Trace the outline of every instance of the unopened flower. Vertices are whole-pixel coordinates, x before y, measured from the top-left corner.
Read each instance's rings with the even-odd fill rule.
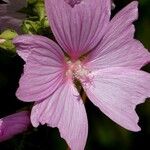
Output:
[[[133,22],[137,19],[138,15],[137,2],[135,1],[128,5],[110,20],[111,10],[111,0],[46,0],[45,3],[47,13],[50,24],[58,44],[43,36],[29,35],[25,35],[15,38],[13,42],[16,46],[18,54],[23,58],[26,63],[24,67],[24,72],[21,78],[17,92],[17,97],[22,100],[27,102],[36,101],[31,113],[31,123],[36,127],[40,124],[46,124],[51,127],[58,127],[61,135],[65,139],[72,150],[83,150],[85,146],[88,132],[88,125],[86,113],[83,101],[78,92],[82,86],[90,100],[105,114],[118,124],[127,129],[133,131],[139,131],[140,127],[137,125],[138,121],[138,117],[135,111],[136,105],[144,102],[145,98],[150,97],[150,75],[147,73],[139,70],[142,66],[150,61],[150,55],[140,42],[134,39],[134,30]]]
[[[24,18],[25,20],[26,15],[22,13],[16,12],[18,11],[24,7],[26,7],[27,3],[26,0],[2,0],[8,3],[6,4],[0,4],[0,29],[1,31],[6,29],[8,28],[13,29],[19,33],[21,32],[21,25]]]
[[[1,119],[0,120],[0,142],[7,140],[18,134],[23,132],[26,131],[30,124],[30,120],[29,113],[28,111],[21,111],[23,112],[19,112],[3,118]]]

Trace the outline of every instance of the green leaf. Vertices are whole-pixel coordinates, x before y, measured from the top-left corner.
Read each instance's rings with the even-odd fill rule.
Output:
[[[41,27],[41,25],[39,21],[37,21],[25,20],[23,23],[22,27],[23,31],[24,32],[28,34],[34,34],[38,33]]]
[[[13,45],[12,40],[6,40],[5,42],[1,43],[0,44],[0,48],[1,48],[10,52],[15,53],[16,51],[15,50],[15,46]]]
[[[42,20],[45,16],[44,2],[40,1],[36,3],[35,6],[35,11],[36,11],[38,15],[40,20]]]

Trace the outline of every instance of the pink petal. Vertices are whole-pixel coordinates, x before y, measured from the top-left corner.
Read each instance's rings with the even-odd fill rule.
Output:
[[[148,73],[141,71],[124,68],[116,67],[112,68],[104,69],[92,73],[88,76],[91,80],[91,82],[83,82],[82,80],[83,86],[89,98],[100,110],[114,121],[123,127],[129,130],[134,131],[138,131],[141,129],[140,128],[137,124],[139,119],[135,111],[135,107],[139,104],[144,102],[145,98],[150,97],[150,76]]]
[[[111,67],[127,67],[135,69],[139,69],[140,68],[147,63],[150,62],[150,55],[148,52],[140,42],[135,40],[134,38],[134,34],[135,28],[134,30],[133,22],[137,19],[138,15],[138,11],[137,6],[138,5],[137,1],[134,1],[118,13],[111,21],[108,27],[108,30],[103,39],[98,47],[96,47],[95,51],[92,51],[85,62],[87,63],[86,65],[94,70],[99,69]]]
[[[45,3],[47,13],[51,27],[56,39],[66,53],[72,57],[72,59],[76,59],[81,56],[81,55],[86,53],[96,46],[102,37],[108,24],[110,16],[111,3],[110,0],[97,0],[93,1],[89,0],[78,0],[80,1],[74,0],[46,0]]]
[[[18,134],[23,132],[26,131],[30,124],[30,120],[29,113],[28,111],[24,111],[14,114],[11,115],[3,118],[1,119],[0,120],[0,142],[7,140]]]
[[[21,78],[19,83],[19,87],[16,94],[18,98],[24,101],[36,101],[44,99],[54,92],[62,82],[63,81],[65,66],[64,57],[63,53],[58,45],[45,37],[39,36],[33,36],[23,35],[25,36],[20,36],[15,39],[13,41],[16,46],[18,54],[26,61],[26,63],[24,67],[24,72]]]
[[[58,127],[62,138],[64,138],[69,146],[70,146],[71,150],[83,150],[85,146],[88,132],[88,126],[86,113],[83,102],[80,97],[72,82],[68,81],[62,85],[49,97],[45,100],[41,102],[35,103],[31,113],[31,121],[34,127],[35,126],[36,127],[40,124],[38,123],[45,124],[45,122],[48,126],[53,127]]]

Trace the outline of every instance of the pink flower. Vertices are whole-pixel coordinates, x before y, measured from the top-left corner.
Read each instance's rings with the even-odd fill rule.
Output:
[[[26,131],[30,124],[29,112],[27,111],[21,111],[23,112],[16,113],[9,116],[5,117],[1,119],[0,120],[0,142],[7,140],[18,134],[23,132]]]
[[[33,35],[25,35],[15,38],[13,42],[16,46],[18,54],[23,58],[26,63],[24,66],[24,72],[20,80],[20,84],[16,94],[19,99],[29,102],[31,101],[35,101],[35,103],[31,113],[31,123],[36,127],[40,124],[46,124],[51,127],[58,127],[61,135],[65,139],[72,150],[83,150],[85,146],[88,132],[88,125],[86,113],[84,105],[79,93],[80,87],[78,84],[80,82],[90,100],[105,114],[118,124],[127,129],[133,131],[139,131],[140,127],[137,125],[138,121],[138,117],[135,111],[136,105],[144,102],[145,98],[150,97],[150,75],[147,73],[139,70],[142,66],[150,61],[150,55],[140,42],[134,39],[134,30],[133,22],[137,19],[138,15],[137,2],[135,1],[130,4],[113,17],[110,21],[111,1],[109,0],[46,0],[45,3],[47,13],[50,24],[58,44],[45,37]]]

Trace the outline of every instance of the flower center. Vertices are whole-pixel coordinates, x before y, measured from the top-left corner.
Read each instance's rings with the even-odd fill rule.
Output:
[[[68,68],[66,72],[66,76],[69,78],[80,80],[86,78],[87,76],[90,72],[89,70],[84,67],[80,60],[78,60],[74,62],[73,63],[70,59],[69,61],[67,61]]]
[[[68,60],[67,63],[67,68],[68,66],[66,73],[66,77],[69,79],[73,80],[75,86],[79,93],[82,98],[82,99],[85,104],[85,101],[87,97],[85,92],[83,88],[82,89],[82,84],[83,82],[83,84],[89,82],[90,82],[90,77],[89,79],[88,75],[90,72],[89,70],[84,67],[81,61],[82,60],[78,60],[74,62],[73,62],[70,60]],[[81,84],[81,80],[82,82]]]

